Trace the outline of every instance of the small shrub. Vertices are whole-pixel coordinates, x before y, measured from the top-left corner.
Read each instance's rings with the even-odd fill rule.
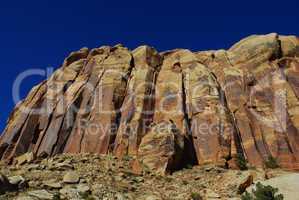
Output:
[[[193,192],[191,195],[191,199],[194,200],[203,200],[203,199],[199,193]]]
[[[246,192],[242,195],[241,200],[254,200],[253,196],[247,192]]]
[[[90,195],[89,193],[85,193],[79,192],[80,197],[85,200],[95,200],[95,198],[91,196]]]
[[[264,161],[266,162],[264,163],[266,167],[272,169],[279,168],[279,166],[276,159],[272,156],[269,156],[267,160],[268,161]]]
[[[193,167],[193,165],[189,164],[187,164],[185,168],[188,169],[192,169]]]
[[[243,194],[241,199],[244,200],[282,200],[284,199],[282,194],[276,194],[278,193],[278,189],[268,185],[269,186],[265,186],[258,182],[256,186],[256,189],[252,191],[253,193],[254,194],[249,194],[247,191],[244,195]]]
[[[89,196],[85,199],[83,200],[97,200],[93,197]]]
[[[188,181],[186,180],[184,180],[182,181],[183,185],[188,185]]]
[[[79,193],[80,197],[84,199],[86,199],[90,196],[89,195],[88,193],[80,192]]]
[[[248,169],[254,170],[258,169],[254,166],[249,166]]]
[[[167,182],[171,182],[173,179],[170,177],[165,177],[165,181]]]
[[[237,163],[240,169],[243,170],[247,170],[248,168],[248,162],[247,161],[242,154],[237,154],[236,160],[237,158]]]
[[[59,193],[55,193],[52,200],[61,200]]]
[[[123,156],[123,158],[124,161],[128,161],[132,160],[132,157],[130,155],[127,155]]]

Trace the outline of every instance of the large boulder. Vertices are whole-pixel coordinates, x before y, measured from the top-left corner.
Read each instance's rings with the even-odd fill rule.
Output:
[[[141,142],[138,152],[138,160],[150,170],[158,174],[164,175],[180,167],[180,164],[183,158],[184,142],[184,138],[174,124],[170,122],[162,122],[159,124],[154,125],[148,134],[144,136]]]

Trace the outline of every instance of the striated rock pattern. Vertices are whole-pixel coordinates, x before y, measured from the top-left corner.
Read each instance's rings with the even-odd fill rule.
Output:
[[[144,136],[141,143],[139,147],[138,156],[140,162],[147,166],[151,171],[155,171],[156,173],[164,175],[166,172],[174,170],[179,167],[182,162],[183,164],[184,148],[184,137],[175,126],[175,125],[169,122],[161,122],[161,123],[152,128],[152,129],[148,134]]]
[[[148,46],[143,46],[131,51],[121,45],[111,47],[105,46],[90,50],[84,48],[69,55],[59,69],[48,79],[32,89],[25,100],[19,103],[9,117],[8,122],[0,141],[0,158],[9,162],[14,158],[30,151],[37,157],[45,157],[63,153],[90,153],[105,154],[112,153],[121,158],[127,155],[133,156],[148,167],[161,173],[179,168],[186,164],[214,164],[238,169],[238,158],[243,157],[252,166],[263,167],[268,159],[274,157],[282,168],[299,170],[299,39],[295,36],[280,36],[273,33],[266,35],[253,35],[242,40],[227,50],[223,50],[192,52],[183,48],[160,53]]]

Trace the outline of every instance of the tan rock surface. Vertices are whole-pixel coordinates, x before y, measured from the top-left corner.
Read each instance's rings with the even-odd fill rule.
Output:
[[[175,170],[179,168],[181,163],[183,159],[184,143],[184,138],[181,134],[178,128],[173,123],[169,122],[162,122],[152,127],[152,128],[147,135],[143,137],[138,152],[138,157],[140,162],[144,165],[150,170],[159,174],[164,175]]]
[[[120,45],[112,47],[105,46],[90,50],[84,48],[69,55],[58,70],[47,80],[33,88],[25,99],[15,107],[8,120],[7,125],[0,140],[0,159],[11,163],[13,159],[31,151],[37,157],[54,156],[61,153],[82,153],[113,154],[120,158],[130,155],[138,158],[142,141],[146,141],[153,127],[163,122],[171,122],[177,129],[184,142],[183,154],[185,159],[178,164],[183,166],[189,163],[202,165],[209,164],[234,168],[238,167],[238,156],[244,157],[250,167],[265,167],[265,162],[273,156],[281,168],[295,170],[299,170],[299,100],[299,59],[299,39],[295,36],[282,36],[272,33],[265,35],[253,35],[242,40],[227,50],[220,50],[193,52],[185,49],[178,49],[160,53],[148,46],[142,46],[132,51]],[[165,152],[161,146],[152,151]],[[178,165],[167,161],[172,169]]]

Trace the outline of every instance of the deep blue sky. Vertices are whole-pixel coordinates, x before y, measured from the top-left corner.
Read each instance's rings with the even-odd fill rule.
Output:
[[[28,1],[2,1],[0,7],[0,61],[1,71],[0,132],[2,132],[7,118],[14,105],[12,98],[12,85],[16,76],[23,71],[30,68],[39,68],[44,69],[50,66],[59,66],[68,53],[86,46],[91,48],[103,45],[111,45],[122,43],[130,48],[143,44],[151,45],[160,50],[165,50],[175,48],[187,48],[196,50],[227,48],[242,38],[251,34],[262,34],[272,32],[277,32],[281,34],[290,34],[299,35],[299,19],[298,15],[299,4],[297,0],[273,1],[253,0],[247,1],[243,0],[233,1],[213,1],[209,0],[203,1],[172,1],[156,0],[145,1],[141,0],[137,1],[124,0],[120,1],[82,1],[61,1],[50,0]],[[31,87],[46,77],[35,76],[25,80],[21,89],[21,94],[24,98]]]

